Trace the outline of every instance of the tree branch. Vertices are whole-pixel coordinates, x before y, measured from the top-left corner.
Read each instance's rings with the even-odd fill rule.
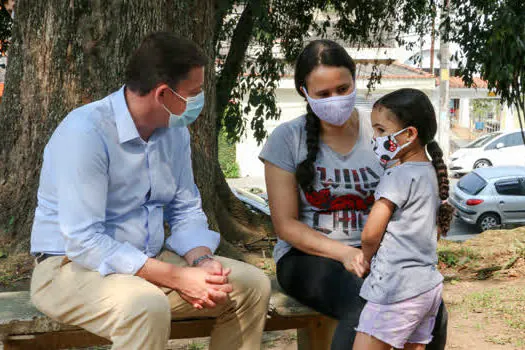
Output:
[[[231,0],[216,0],[215,19],[215,27],[213,41],[214,47],[217,47],[217,42],[220,36],[219,34],[223,28],[225,18],[230,8],[235,3]]]
[[[523,122],[522,118],[525,118],[522,114],[525,114],[525,104],[521,96],[523,92],[522,90],[521,83],[522,83],[521,78],[520,70],[518,70],[514,77],[513,91],[512,93],[513,97],[513,101],[516,107],[521,132],[522,140],[525,145],[525,134],[524,129]]]
[[[222,116],[229,101],[231,92],[236,83],[237,77],[241,73],[243,64],[246,54],[253,32],[256,15],[255,11],[259,11],[261,6],[262,0],[253,0],[247,2],[242,14],[232,36],[230,47],[227,57],[220,75],[217,80],[216,87],[216,103],[217,123],[220,124],[222,120]]]

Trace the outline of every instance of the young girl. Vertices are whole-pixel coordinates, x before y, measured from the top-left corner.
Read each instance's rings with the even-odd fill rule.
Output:
[[[442,158],[443,154],[434,138],[437,128],[435,113],[428,97],[418,89],[402,89],[384,96],[375,103],[371,116],[374,133],[374,151],[386,169],[375,192],[375,202],[362,233],[362,252],[355,257],[352,263],[358,275],[362,277],[370,270],[359,295],[368,301],[361,314],[354,349],[380,350],[393,348],[400,349],[423,349],[432,339],[432,332],[441,299],[443,277],[436,268],[438,259],[436,251],[438,232],[446,233],[449,229],[452,211],[450,205],[443,202],[448,198],[448,181],[447,170]]]

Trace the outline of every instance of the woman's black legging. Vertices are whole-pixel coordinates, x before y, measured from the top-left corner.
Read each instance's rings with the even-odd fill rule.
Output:
[[[346,350],[351,349],[356,335],[355,328],[358,324],[361,311],[367,302],[359,296],[360,288],[364,280],[347,271],[341,263],[331,259],[310,255],[293,248],[277,262],[277,274],[278,282],[285,292],[302,303],[321,313],[338,320],[339,322],[332,340],[331,350]],[[446,342],[448,314],[442,301],[436,321],[436,325],[433,331],[433,341],[425,348],[429,350],[444,350]]]

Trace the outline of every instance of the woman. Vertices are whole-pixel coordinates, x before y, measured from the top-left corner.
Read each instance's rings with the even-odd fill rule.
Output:
[[[332,349],[351,349],[360,314],[365,302],[358,296],[363,282],[352,270],[352,260],[359,251],[361,233],[374,200],[373,194],[383,170],[372,148],[371,141],[373,133],[369,116],[355,110],[356,88],[356,73],[355,64],[343,47],[330,40],[318,40],[310,43],[298,57],[295,72],[295,84],[297,92],[307,100],[307,114],[291,121],[281,124],[270,136],[260,155],[265,165],[265,175],[273,224],[279,239],[274,251],[274,257],[277,263],[277,278],[284,291],[304,304],[339,321],[332,342]],[[434,339],[427,349],[444,349],[446,338],[446,312],[442,304],[433,334]]]

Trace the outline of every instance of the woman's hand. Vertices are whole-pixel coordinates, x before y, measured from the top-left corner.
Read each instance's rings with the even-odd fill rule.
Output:
[[[370,270],[370,266],[369,262],[365,259],[364,255],[361,250],[357,255],[355,255],[351,263],[352,267],[355,272],[355,274],[361,278],[363,278],[367,275]]]
[[[363,256],[363,254],[361,250],[353,247],[347,246],[346,248],[345,246],[344,254],[341,256],[340,261],[344,266],[346,270],[350,272],[359,276],[356,269],[356,265],[354,264],[354,260],[359,256]]]

